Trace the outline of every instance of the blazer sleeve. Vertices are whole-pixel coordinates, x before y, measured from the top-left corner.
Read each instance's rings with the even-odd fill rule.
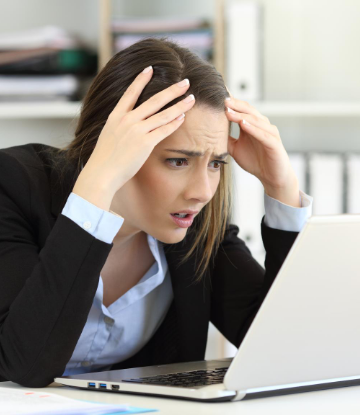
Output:
[[[211,278],[211,297],[210,320],[214,325],[234,346],[239,347],[252,322],[298,234],[298,232],[286,231],[271,228],[264,224],[264,216],[261,223],[262,238],[266,252],[265,265],[265,270],[252,256],[244,241],[237,237],[239,230],[237,225],[229,224],[225,237],[214,259],[214,266]]]
[[[22,164],[12,157],[0,152],[0,341],[0,380],[9,380],[28,387],[43,387],[54,381],[54,377],[62,375],[84,327],[97,288],[99,275],[113,245],[97,239],[64,215],[59,215],[42,249],[37,244],[36,217],[31,210],[32,198],[29,176]]]

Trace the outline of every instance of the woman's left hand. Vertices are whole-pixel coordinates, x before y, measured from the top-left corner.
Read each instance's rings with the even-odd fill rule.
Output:
[[[264,187],[266,194],[288,205],[300,208],[298,180],[292,167],[287,153],[282,143],[277,127],[271,124],[268,118],[264,116],[257,110],[245,101],[242,101],[231,96],[231,100],[225,100],[225,105],[235,112],[230,112],[226,110],[228,120],[239,124],[240,130],[239,139],[228,136],[228,150],[230,154],[241,168],[254,175],[260,180]],[[244,119],[246,123],[242,123]]]

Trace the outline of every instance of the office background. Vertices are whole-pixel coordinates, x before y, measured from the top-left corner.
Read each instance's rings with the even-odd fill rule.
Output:
[[[171,19],[180,19],[179,28],[188,20],[193,28],[182,31],[199,35],[191,41],[201,44],[199,51],[205,53],[223,75],[226,83],[233,95],[248,102],[269,118],[271,123],[277,126],[284,144],[298,173],[302,189],[315,197],[314,214],[354,213],[360,210],[359,196],[360,178],[360,57],[358,52],[360,40],[360,3],[356,0],[243,0],[183,0],[179,2],[172,0],[55,0],[51,2],[45,0],[9,1],[0,0],[0,148],[33,142],[62,146],[72,139],[81,103],[81,95],[94,75],[81,75],[83,83],[77,94],[42,98],[34,95],[34,99],[9,93],[11,73],[1,72],[1,59],[4,53],[14,49],[15,40],[25,39],[23,49],[32,47],[25,44],[30,38],[26,33],[48,26],[60,28],[77,37],[96,55],[98,71],[121,43],[121,29],[114,31],[114,22],[121,26],[122,19],[161,20],[164,24]],[[248,176],[234,166],[236,202],[234,220],[240,227],[240,236],[246,240],[255,257],[262,263],[264,256],[260,233],[260,220],[263,213],[262,189],[257,179]],[[209,338],[206,358],[232,356],[235,350],[210,323]],[[208,22],[206,27],[196,28],[196,20]],[[238,136],[238,127],[233,125],[232,136]],[[243,35],[236,28],[244,29]]]

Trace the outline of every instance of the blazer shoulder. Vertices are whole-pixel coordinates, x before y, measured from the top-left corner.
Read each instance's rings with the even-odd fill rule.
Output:
[[[21,165],[25,168],[31,167],[36,168],[43,170],[45,166],[50,159],[56,148],[45,144],[37,143],[30,143],[23,145],[19,145],[0,149],[0,165],[6,164],[12,162],[13,167],[15,168]]]
[[[54,166],[56,148],[45,144],[35,143],[28,143],[30,144],[21,145],[0,149],[0,183],[3,188],[11,188],[18,185],[21,187],[21,183],[27,182],[30,187],[39,183],[44,184],[44,180],[50,181],[51,172]]]
[[[9,197],[19,205],[24,206],[29,206],[32,199],[38,194],[44,195],[50,193],[50,184],[51,170],[50,168],[52,151],[56,148],[43,144],[32,143],[0,149],[0,191],[3,196]]]

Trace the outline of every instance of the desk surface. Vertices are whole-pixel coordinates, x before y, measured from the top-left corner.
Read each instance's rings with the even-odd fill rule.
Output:
[[[43,391],[57,394],[71,398],[109,403],[127,403],[134,406],[157,409],[159,414],[174,415],[239,415],[298,415],[308,415],[312,414],[321,415],[344,414],[348,415],[360,413],[360,386],[354,386],[324,391],[310,392],[267,398],[255,399],[246,401],[219,403],[204,403],[165,398],[159,398],[126,394],[79,390],[54,383],[45,388],[39,389],[30,389],[24,388],[12,382],[1,382],[0,387],[5,388],[20,388],[24,390]]]

